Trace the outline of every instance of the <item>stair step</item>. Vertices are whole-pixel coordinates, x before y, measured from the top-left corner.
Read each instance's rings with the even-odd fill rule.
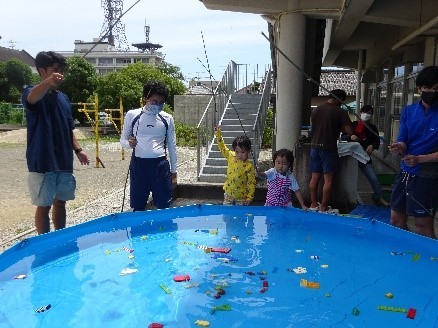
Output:
[[[224,183],[226,179],[226,175],[224,174],[201,174],[198,179],[200,182],[217,183]]]
[[[206,159],[206,163],[205,164],[209,166],[227,166],[227,162],[225,158],[223,157],[221,153],[217,154],[219,152],[214,152],[217,157],[209,156],[210,157]]]
[[[222,174],[226,175],[227,167],[228,166],[218,166],[204,165],[202,172],[204,174]]]
[[[238,121],[237,119],[236,122],[238,124],[229,124],[234,122],[231,122],[227,121],[227,124],[226,124],[221,127],[222,133],[223,134],[225,134],[230,131],[251,131],[253,127],[253,125],[245,124],[240,125]]]

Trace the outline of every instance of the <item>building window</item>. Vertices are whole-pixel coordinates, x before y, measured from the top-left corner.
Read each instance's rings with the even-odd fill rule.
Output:
[[[385,84],[378,86],[378,97],[377,106],[378,104],[376,119],[377,127],[379,131],[383,131],[384,129],[384,121],[386,108],[387,90],[386,84]]]
[[[99,65],[103,65],[105,66],[112,65],[113,63],[113,59],[111,58],[98,58],[98,61]]]
[[[393,82],[392,81],[391,88],[392,92],[391,97],[391,111],[392,115],[394,115],[399,116],[403,105],[403,80],[397,80]]]
[[[117,58],[116,61],[117,64],[129,64],[131,63],[131,59],[129,58]]]
[[[407,104],[411,104],[419,101],[420,99],[420,95],[416,86],[415,80],[416,76],[411,76],[407,81],[408,88],[407,93]]]

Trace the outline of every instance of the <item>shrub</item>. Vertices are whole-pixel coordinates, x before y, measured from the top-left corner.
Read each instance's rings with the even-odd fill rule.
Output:
[[[262,139],[262,143],[261,147],[264,148],[272,148],[273,133],[274,131],[273,127],[274,114],[271,107],[267,110],[266,122]]]

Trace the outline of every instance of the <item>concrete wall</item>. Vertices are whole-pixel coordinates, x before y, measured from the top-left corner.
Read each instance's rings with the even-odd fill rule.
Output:
[[[175,122],[185,124],[191,126],[196,127],[203,113],[211,98],[211,95],[174,95],[174,116]]]
[[[349,211],[357,205],[357,187],[358,167],[357,160],[350,156],[340,157],[339,173],[336,176],[334,186],[332,192],[330,206],[338,209],[342,212],[347,210]],[[310,144],[304,143],[296,145],[294,155],[295,155],[294,172],[301,190],[305,203],[310,205],[310,194],[309,185],[311,174],[309,170],[310,152]],[[319,185],[318,200],[321,203],[322,198],[322,178]]]

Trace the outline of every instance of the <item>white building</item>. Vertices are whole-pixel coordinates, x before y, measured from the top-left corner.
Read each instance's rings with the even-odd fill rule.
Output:
[[[100,38],[94,38],[92,42],[85,42],[81,40],[74,40],[75,48],[73,52],[66,52],[60,51],[58,52],[67,58],[75,56],[85,56],[85,59],[96,68],[96,74],[104,74],[122,69],[132,63],[141,62],[152,65],[159,65],[163,62],[164,58],[163,54],[155,50],[121,51],[117,51],[114,45],[107,42],[100,41]]]

